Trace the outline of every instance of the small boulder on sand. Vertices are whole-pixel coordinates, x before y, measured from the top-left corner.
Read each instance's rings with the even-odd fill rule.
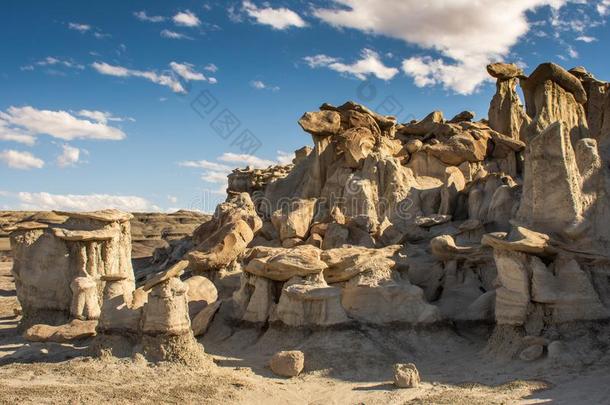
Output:
[[[287,377],[291,377],[298,376],[304,368],[304,353],[300,351],[280,351],[273,356],[270,362],[270,369],[277,375]]]
[[[420,376],[418,371],[416,367],[413,363],[401,364],[399,363],[394,365],[394,383],[397,387],[402,388],[415,388],[419,386],[420,380]]]

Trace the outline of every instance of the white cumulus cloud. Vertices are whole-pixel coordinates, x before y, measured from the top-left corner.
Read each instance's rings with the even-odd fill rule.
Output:
[[[36,157],[32,154],[28,152],[19,151],[13,150],[5,150],[0,153],[0,161],[2,161],[10,168],[23,170],[27,170],[35,168],[41,169],[40,168],[44,167],[44,161]]]
[[[64,140],[83,139],[112,140],[121,140],[127,136],[121,129],[109,126],[104,122],[94,122],[84,119],[78,118],[68,112],[64,111],[40,110],[30,106],[18,107],[11,106],[4,112],[0,112],[0,134],[5,130],[15,130],[19,134],[33,137],[33,136],[45,134]],[[24,138],[24,143],[28,143]]]
[[[198,26],[202,23],[195,14],[188,10],[179,12],[172,17],[172,19],[176,25],[190,27],[194,27]]]
[[[489,79],[484,66],[490,62],[503,59],[509,54],[511,48],[530,28],[526,13],[543,6],[562,7],[568,0],[514,0],[510,1],[482,0],[474,2],[466,0],[447,1],[443,0],[429,0],[424,2],[416,0],[333,0],[333,7],[314,8],[313,15],[334,27],[355,29],[366,33],[396,38],[425,49],[440,53],[443,58],[434,58],[426,54],[407,58],[403,64],[404,72],[415,79],[416,85],[425,86],[438,84],[461,94],[469,94],[475,91],[479,85]]]
[[[382,62],[378,53],[369,49],[362,49],[360,59],[351,64],[347,64],[342,62],[337,58],[322,54],[304,57],[305,62],[312,68],[326,67],[340,73],[352,75],[361,80],[365,80],[367,76],[372,75],[378,78],[386,81],[391,79],[400,71],[396,68],[387,66]]]
[[[258,24],[268,25],[272,27],[273,29],[282,30],[292,27],[302,28],[307,26],[307,23],[295,12],[287,8],[278,8],[264,7],[260,8],[250,1],[243,1],[242,7],[249,17],[254,18]]]
[[[65,144],[66,145],[62,145],[62,153],[57,158],[57,165],[63,168],[67,167],[74,166],[79,162],[81,152],[79,148],[73,147],[69,145]]]

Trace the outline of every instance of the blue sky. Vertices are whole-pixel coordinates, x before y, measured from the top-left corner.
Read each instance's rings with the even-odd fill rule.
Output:
[[[95,209],[111,206],[134,211],[171,210],[180,208],[210,210],[221,200],[227,171],[236,166],[265,166],[272,163],[289,161],[291,152],[311,141],[297,125],[298,117],[325,102],[339,104],[352,99],[384,113],[396,113],[402,122],[422,117],[433,110],[442,110],[447,118],[467,108],[484,118],[495,87],[483,69],[488,62],[503,60],[521,63],[528,72],[541,62],[552,61],[569,68],[582,64],[599,78],[607,80],[610,0],[584,1],[550,0],[464,1],[367,0],[307,1],[46,1],[3,1],[0,26],[6,40],[1,44],[0,79],[0,209]]]

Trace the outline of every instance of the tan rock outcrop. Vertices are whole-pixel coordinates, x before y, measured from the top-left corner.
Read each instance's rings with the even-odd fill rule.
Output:
[[[195,248],[187,256],[193,271],[197,272],[214,271],[220,270],[236,260],[239,255],[244,252],[254,235],[262,226],[262,222],[257,213],[250,197],[247,193],[234,193],[229,196],[226,202],[219,205],[216,210],[212,220],[200,226],[194,233]]]
[[[125,275],[131,291],[135,288],[131,256],[130,214],[114,210],[74,213],[56,212],[55,216],[63,219],[46,222],[28,222],[16,225],[12,228],[10,236],[15,260],[12,272],[15,279],[18,298],[23,309],[24,319],[27,323],[29,317],[44,322],[47,315],[53,317],[50,312],[69,314],[77,318],[85,320],[99,318],[102,301],[101,292],[104,288],[103,276],[119,274]]]

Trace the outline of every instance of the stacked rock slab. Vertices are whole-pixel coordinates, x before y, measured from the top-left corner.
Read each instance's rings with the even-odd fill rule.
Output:
[[[17,224],[12,230],[10,238],[15,259],[13,268],[18,298],[23,309],[24,321],[36,320],[53,323],[72,318],[83,320],[96,320],[100,315],[100,308],[103,300],[102,293],[105,285],[104,276],[123,275],[126,280],[126,288],[132,292],[135,288],[133,271],[131,261],[131,247],[130,220],[133,215],[115,210],[105,210],[93,212],[79,213],[55,212],[64,220],[49,222],[29,222]]]

